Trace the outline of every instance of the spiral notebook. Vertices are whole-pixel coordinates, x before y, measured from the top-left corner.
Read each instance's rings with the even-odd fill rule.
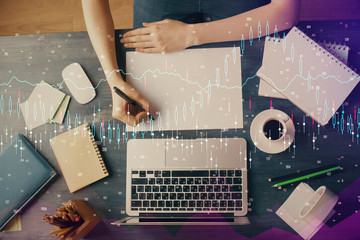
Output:
[[[318,42],[318,44],[324,48],[330,53],[335,56],[335,57],[346,65],[348,61],[349,47],[347,46],[334,43],[326,42]],[[269,37],[265,39],[263,57],[263,63],[271,56],[273,49],[278,47],[278,45],[282,45],[282,47],[286,47],[286,41],[280,38],[275,38]],[[270,97],[275,98],[286,99],[286,97],[275,89],[265,81],[260,78],[258,95],[261,96]]]
[[[272,50],[271,56],[263,63],[262,67],[258,70],[257,75],[268,83],[321,125],[325,125],[355,87],[359,80],[359,75],[352,70],[325,49],[311,39],[295,26],[286,36],[286,44],[280,45]]]
[[[51,139],[50,143],[57,160],[70,192],[74,192],[103,178],[109,175],[97,145],[94,139],[89,125],[86,123],[82,125],[57,136]]]

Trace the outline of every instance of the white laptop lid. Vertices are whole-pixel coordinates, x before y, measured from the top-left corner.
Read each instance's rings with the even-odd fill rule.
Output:
[[[242,211],[236,212],[235,216],[245,216],[247,212],[247,147],[245,138],[213,138],[211,139],[188,139],[184,140],[168,139],[132,139],[128,141],[127,148],[126,204],[126,213],[130,216],[139,216],[139,211],[132,211],[129,203],[131,202],[131,179],[133,170],[197,170],[219,170],[223,169],[242,170],[242,193],[244,202]]]

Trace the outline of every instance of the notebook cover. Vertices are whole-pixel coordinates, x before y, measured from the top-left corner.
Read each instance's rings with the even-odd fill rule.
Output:
[[[56,175],[57,174],[50,164],[40,154],[25,138],[23,135],[19,134],[14,137],[10,144],[8,144],[0,154],[0,231],[4,229],[6,224],[32,200]]]
[[[344,101],[357,84],[359,80],[359,76],[322,47],[304,34],[302,31],[295,27],[286,35],[286,46],[285,51],[279,47],[274,49],[274,52],[256,74],[280,92],[304,112],[309,115],[322,126],[326,124]]]
[[[50,143],[59,165],[70,192],[74,192],[84,187],[109,175],[105,166],[98,148],[91,132],[89,125],[87,123],[68,131],[55,137],[50,140]]]
[[[332,54],[339,60],[345,64],[347,64],[348,58],[349,47],[333,43],[319,42],[319,44]],[[263,63],[267,61],[267,59],[271,58],[274,48],[282,48],[286,47],[286,40],[284,43],[284,40],[279,38],[274,38],[270,37],[265,39],[263,57]],[[285,99],[287,98],[279,92],[265,81],[260,78],[258,95],[261,96],[276,98]]]

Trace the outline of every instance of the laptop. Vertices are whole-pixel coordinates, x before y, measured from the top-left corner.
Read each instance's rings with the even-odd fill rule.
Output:
[[[246,140],[242,138],[218,138],[208,139],[200,138],[198,139],[132,139],[128,141],[127,150],[126,195],[126,209],[127,217],[113,223],[113,225],[152,225],[156,224],[169,225],[188,224],[211,225],[230,224],[237,225],[250,223],[246,217],[248,200],[247,177],[247,149]]]

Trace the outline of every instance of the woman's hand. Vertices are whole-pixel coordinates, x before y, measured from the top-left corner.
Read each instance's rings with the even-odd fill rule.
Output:
[[[117,119],[131,126],[135,126],[141,122],[144,118],[145,123],[147,120],[148,114],[150,114],[150,107],[151,103],[146,99],[137,91],[128,84],[122,80],[121,75],[114,75],[108,82],[111,89],[112,97],[113,110],[112,111],[112,116]],[[141,112],[132,105],[126,101],[115,92],[114,87],[116,87],[126,94],[129,97],[138,103],[146,111]]]
[[[165,20],[157,22],[149,23],[143,23],[144,28],[139,28],[125,33],[121,41],[126,48],[135,48],[137,52],[150,53],[161,53],[179,51],[196,44],[196,33],[193,26],[176,20],[165,19]]]

